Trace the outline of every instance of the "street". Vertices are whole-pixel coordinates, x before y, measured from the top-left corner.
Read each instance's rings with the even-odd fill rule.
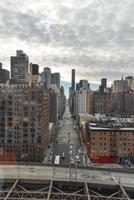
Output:
[[[110,186],[114,186],[119,184],[119,183],[123,185],[126,188],[130,188],[133,192],[134,190],[134,176],[133,172],[129,173],[121,172],[117,172],[103,171],[103,169],[100,171],[93,169],[95,170],[83,169],[77,169],[77,174],[75,168],[71,168],[71,177],[70,174],[70,168],[62,167],[41,166],[25,165],[1,165],[0,168],[0,181],[1,179],[3,185],[3,181],[6,182],[6,180],[18,179],[21,180],[34,180],[32,181],[39,180],[41,183],[41,180],[57,180],[70,181],[85,182],[89,182],[92,184],[98,184]]]
[[[59,159],[59,164],[57,161],[57,165],[68,166],[73,166],[77,167],[84,166],[89,166],[89,160],[82,148],[79,137],[79,133],[77,132],[75,123],[71,117],[71,116],[68,105],[66,105],[66,109],[62,120],[59,120],[59,124],[58,131],[56,137],[48,150],[44,159],[43,163],[46,163],[51,165],[56,164],[55,159],[58,155]]]

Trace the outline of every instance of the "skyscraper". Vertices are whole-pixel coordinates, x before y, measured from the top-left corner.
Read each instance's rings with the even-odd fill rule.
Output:
[[[39,83],[40,79],[39,69],[39,65],[38,64],[34,64],[30,63],[30,77],[29,82],[30,80],[30,85],[33,84]]]
[[[128,81],[123,79],[123,78],[120,80],[115,80],[113,83],[113,93],[123,92],[127,92],[128,90]]]
[[[28,80],[28,73],[29,59],[27,55],[21,50],[17,50],[16,52],[16,56],[11,56],[11,79],[12,79],[16,82],[27,82]]]
[[[80,80],[79,84],[80,86],[80,88],[86,89],[90,89],[90,85],[87,80]]]
[[[127,80],[128,84],[128,88],[129,90],[133,90],[134,92],[134,77],[132,76],[128,76],[124,78],[126,79],[124,80]]]
[[[9,71],[5,69],[2,69],[2,83],[7,83],[5,82],[9,80]]]
[[[105,78],[101,79],[101,86],[103,86],[103,88],[107,88],[107,80],[108,79]]]
[[[80,83],[77,83],[76,86],[76,90],[77,92],[80,88]]]
[[[9,71],[5,69],[2,69],[2,63],[0,63],[0,83],[6,83],[7,80],[9,80]]]
[[[60,73],[52,73],[51,76],[51,84],[55,84],[59,89],[60,87]]]
[[[99,92],[102,93],[106,92],[107,84],[107,80],[108,79],[105,78],[101,79],[101,85],[99,87]]]
[[[51,86],[51,69],[47,67],[45,68],[44,69],[44,70],[42,74],[42,83],[43,81],[45,85],[48,90]]]
[[[37,64],[31,64],[31,68],[30,71],[31,69],[31,74],[34,75],[39,75],[39,65]]]
[[[75,69],[72,69],[72,91],[75,91]]]

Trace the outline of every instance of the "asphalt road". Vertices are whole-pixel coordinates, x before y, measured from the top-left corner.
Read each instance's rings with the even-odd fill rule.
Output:
[[[70,172],[70,168],[55,167],[43,166],[32,166],[25,165],[27,166],[21,165],[1,165],[0,168],[0,178],[1,182],[11,179],[19,179],[32,180],[57,180],[70,181],[85,182],[89,182],[93,184],[112,185],[116,185],[121,184],[125,187],[132,188],[132,191],[134,191],[134,174],[123,173],[117,172],[110,172],[94,170],[83,169],[79,169],[75,170],[75,168],[71,168],[71,175]]]
[[[55,139],[51,145],[50,150],[49,148],[47,154],[46,152],[46,157],[43,162],[51,165],[55,164],[55,158],[58,154],[60,156],[59,163],[59,165],[68,166],[73,166],[77,167],[82,166],[87,166],[89,165],[89,161],[82,148],[79,137],[79,134],[76,129],[75,123],[71,117],[71,116],[68,105],[66,108],[65,112],[63,116],[63,119],[59,121],[59,125],[57,134]],[[62,156],[64,153],[64,159]]]

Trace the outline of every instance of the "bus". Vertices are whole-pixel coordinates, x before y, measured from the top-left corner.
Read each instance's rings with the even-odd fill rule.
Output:
[[[60,158],[60,156],[58,155],[55,156],[55,160],[54,164],[59,164]]]

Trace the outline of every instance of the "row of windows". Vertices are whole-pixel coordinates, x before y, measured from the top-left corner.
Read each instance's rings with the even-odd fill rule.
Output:
[[[90,139],[95,140],[99,140],[97,139],[102,140],[108,140],[111,142],[112,141],[116,141],[118,139],[116,138],[117,139],[106,137],[108,138],[96,137],[97,138],[93,137]],[[123,141],[121,140],[127,141],[125,140],[130,141],[128,140],[133,141],[134,141],[134,138],[131,138],[125,137],[123,138],[119,138],[119,141]],[[109,139],[110,139],[111,140],[109,140]]]
[[[109,144],[105,143],[98,143],[100,144],[96,143],[93,142],[92,144],[94,147],[95,145],[98,146],[98,145],[101,146],[105,145],[104,146],[108,145],[109,147]],[[134,142],[133,144],[129,143],[120,143],[119,146],[134,146]],[[117,144],[113,143],[110,143],[110,146],[115,146]]]
[[[134,131],[128,132],[108,132],[110,131],[104,132],[103,131],[97,132],[91,131],[90,134],[95,135],[103,135],[101,136],[106,135],[119,135],[117,134],[125,136],[130,136],[134,134]]]

